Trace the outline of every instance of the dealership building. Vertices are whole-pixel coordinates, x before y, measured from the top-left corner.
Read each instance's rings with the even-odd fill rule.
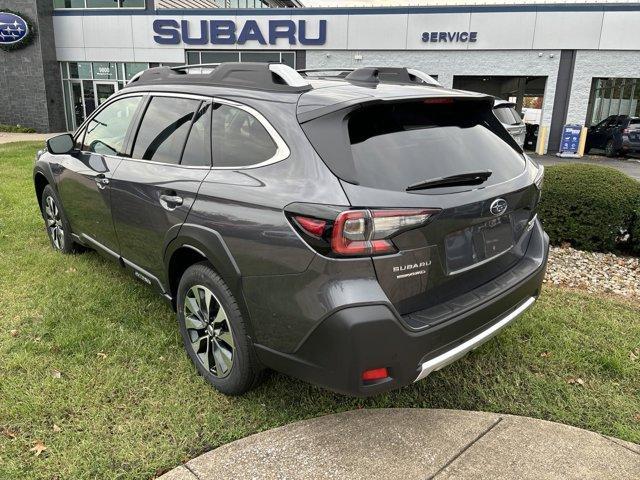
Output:
[[[557,152],[564,123],[591,125],[613,114],[640,116],[640,3],[591,3],[451,4],[395,6],[311,8],[299,0],[3,0],[0,9],[0,81],[0,123],[21,124],[44,132],[71,130],[135,74],[152,66],[245,61],[282,62],[299,69],[371,66],[408,66],[430,74],[446,87],[480,91],[515,101],[518,109],[533,113],[525,119],[548,127],[548,150]]]

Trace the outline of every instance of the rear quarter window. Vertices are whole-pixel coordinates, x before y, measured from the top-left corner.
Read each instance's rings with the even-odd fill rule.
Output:
[[[494,113],[495,115],[501,123],[509,125],[516,125],[521,124],[522,120],[520,116],[513,107],[505,106],[502,107],[494,107]]]
[[[277,145],[260,121],[252,114],[242,109],[231,106],[218,104],[214,109],[212,125],[213,147],[213,163],[215,167],[244,167],[256,165],[271,159],[277,153]]]

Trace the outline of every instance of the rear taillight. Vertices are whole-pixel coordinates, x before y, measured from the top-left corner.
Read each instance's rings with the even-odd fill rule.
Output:
[[[298,215],[293,215],[294,224],[300,228],[308,237],[306,238],[312,246],[319,247],[317,240],[325,240],[326,252],[318,248],[323,253],[328,253],[334,256],[368,256],[395,253],[397,250],[391,238],[403,231],[423,225],[438,210],[428,209],[396,209],[374,210],[348,210],[340,212],[333,220],[327,220]]]

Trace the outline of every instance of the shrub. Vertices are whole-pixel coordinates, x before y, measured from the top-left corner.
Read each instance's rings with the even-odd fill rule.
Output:
[[[0,124],[0,132],[19,133],[35,133],[35,129],[29,127],[25,127],[20,125],[14,125]]]
[[[594,251],[612,251],[623,250],[640,252],[640,183],[621,172],[607,167],[582,164],[554,165],[546,169],[542,197],[539,210],[539,216],[553,244],[569,243],[575,248]]]

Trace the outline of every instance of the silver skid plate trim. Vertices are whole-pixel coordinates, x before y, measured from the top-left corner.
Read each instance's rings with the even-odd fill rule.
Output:
[[[440,369],[464,356],[470,351],[478,347],[498,333],[502,329],[512,322],[534,303],[536,299],[533,297],[529,297],[514,310],[499,321],[480,333],[461,344],[436,357],[425,362],[420,367],[420,372],[415,380],[418,381],[426,377],[431,373]]]

